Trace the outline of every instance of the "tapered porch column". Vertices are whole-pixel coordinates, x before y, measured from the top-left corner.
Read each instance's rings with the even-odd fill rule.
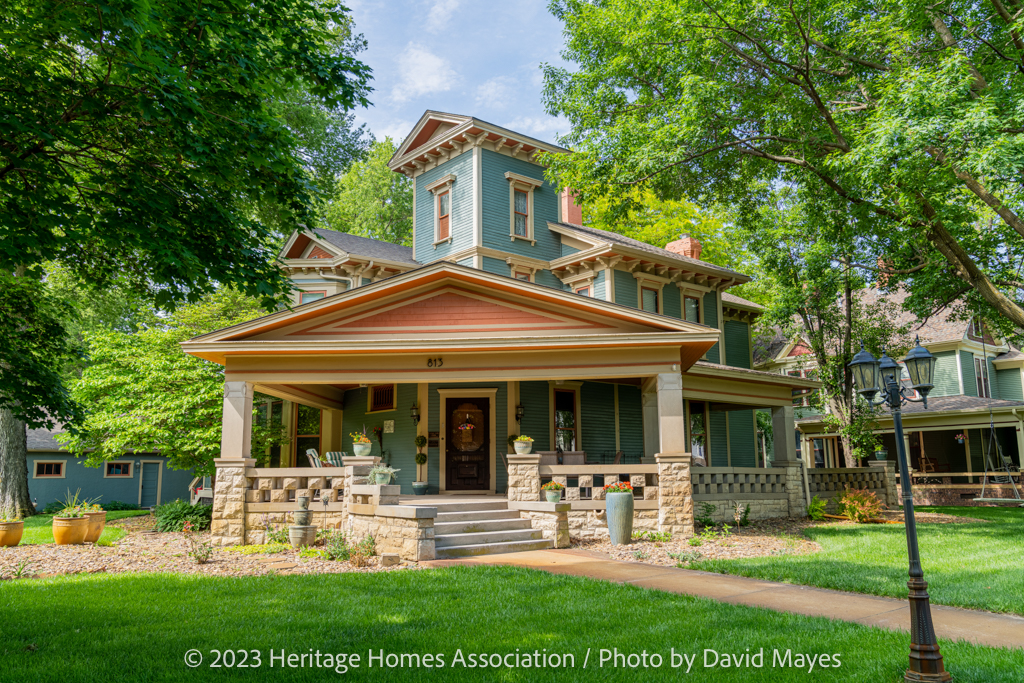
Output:
[[[251,442],[251,427],[253,407],[253,384],[245,381],[225,381],[222,426],[221,458],[215,460],[216,473],[211,538],[214,546],[242,545],[245,541],[245,492],[248,487],[248,481],[245,475],[245,468],[255,465],[255,460],[250,458]]]
[[[771,408],[773,441],[773,467],[786,469],[786,490],[788,495],[789,515],[792,519],[806,517],[807,495],[803,468],[804,462],[797,457],[795,441],[795,414],[793,406],[776,406]]]
[[[678,538],[693,535],[693,514],[690,453],[686,452],[685,421],[682,393],[682,376],[678,373],[663,373],[654,377],[652,383],[655,388],[658,448],[655,458],[658,468],[659,530],[671,533]]]
[[[644,452],[642,461],[646,463],[654,463],[654,458],[660,449],[659,418],[657,387],[657,377],[649,377],[644,380],[641,389],[641,397],[643,429]]]

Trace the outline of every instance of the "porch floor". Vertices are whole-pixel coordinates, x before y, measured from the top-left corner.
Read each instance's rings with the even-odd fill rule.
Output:
[[[507,500],[507,496],[504,494],[469,494],[465,495],[455,494],[440,494],[419,496],[413,495],[404,495],[400,497],[399,502],[402,505],[429,507],[446,504],[464,503],[494,502]]]

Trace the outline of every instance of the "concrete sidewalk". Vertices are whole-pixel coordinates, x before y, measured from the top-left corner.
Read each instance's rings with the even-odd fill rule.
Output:
[[[726,575],[613,560],[582,550],[541,550],[461,559],[428,561],[420,564],[435,567],[462,565],[507,565],[628,584],[670,592],[704,597],[728,603],[760,607],[810,616],[820,616],[889,629],[909,631],[910,617],[907,601]],[[1024,617],[934,605],[932,611],[936,634],[942,638],[998,647],[1024,648]]]

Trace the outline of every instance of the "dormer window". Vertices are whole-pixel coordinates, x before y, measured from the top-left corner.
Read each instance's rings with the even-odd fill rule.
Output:
[[[684,313],[684,319],[689,322],[701,324],[700,313],[700,299],[694,296],[684,295],[683,299]]]
[[[530,272],[517,270],[515,273],[515,279],[520,281],[531,282],[531,276]]]
[[[326,291],[302,291],[300,294],[300,305],[312,302],[326,297],[327,293]]]
[[[447,191],[437,196],[438,233],[437,238],[438,242],[450,238],[450,191]]]
[[[641,289],[641,309],[648,312],[657,313],[661,312],[659,304],[660,294],[659,290],[651,287],[643,286]]]
[[[588,285],[586,286],[579,287],[575,289],[575,294],[584,296],[592,297],[592,288]]]

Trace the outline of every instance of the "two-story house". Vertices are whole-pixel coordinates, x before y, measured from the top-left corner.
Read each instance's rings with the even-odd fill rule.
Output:
[[[281,253],[282,264],[296,284],[295,307],[184,343],[185,351],[225,365],[227,389],[224,458],[243,457],[247,410],[254,390],[277,398],[264,409],[282,416],[292,435],[291,445],[274,454],[274,466],[306,467],[306,449],[352,452],[350,434],[379,426],[383,435],[373,454],[388,453],[404,494],[419,476],[436,492],[502,493],[506,487],[510,435],[532,436],[535,450],[575,452],[590,462],[651,462],[657,453],[690,453],[712,466],[765,467],[757,446],[756,409],[770,410],[778,430],[795,433],[792,393],[818,386],[813,380],[753,369],[751,329],[760,307],[727,291],[750,278],[702,260],[698,241],[684,236],[664,249],[584,225],[570,192],[557,193],[535,155],[539,152],[570,153],[562,148],[468,116],[426,111],[389,163],[415,183],[414,246],[409,248],[324,229],[294,233]],[[778,439],[770,461],[796,461],[793,439]],[[427,464],[419,469],[414,462],[416,435],[427,437]]]
[[[907,402],[903,407],[905,445],[915,476],[915,497],[936,504],[970,504],[980,491],[982,472],[1003,471],[1004,463],[1019,472],[1024,446],[1024,353],[990,334],[980,323],[960,321],[947,309],[922,322],[904,311],[894,323],[907,327],[936,358],[934,388],[929,395],[927,408],[921,403]],[[815,412],[807,394],[793,395],[803,456],[809,467],[842,467],[842,443]],[[804,340],[779,337],[758,340],[755,346],[755,366],[762,370],[795,377],[814,377],[817,363]],[[891,415],[887,410],[880,411],[879,435],[890,460],[895,460],[897,452]],[[1012,487],[1007,487],[1004,476],[994,483],[990,477],[986,496],[1013,497]],[[885,294],[876,290],[864,290],[863,297],[901,303],[906,293]],[[905,369],[903,381],[910,383]]]

